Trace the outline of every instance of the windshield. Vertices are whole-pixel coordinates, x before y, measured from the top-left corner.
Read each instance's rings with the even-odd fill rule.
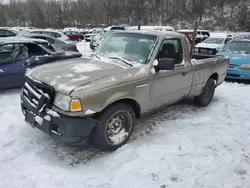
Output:
[[[225,39],[223,38],[209,38],[205,40],[204,39],[203,43],[209,43],[218,44],[222,44]]]
[[[99,46],[96,51],[96,54],[98,54],[98,56],[111,57],[118,57],[123,59],[127,61],[140,63],[141,64],[146,64],[149,56],[156,43],[157,39],[157,36],[151,35],[140,34],[130,33],[114,33],[110,35],[105,39],[103,41]]]
[[[250,54],[250,40],[248,41],[233,41],[229,43],[225,46],[224,47],[221,51],[224,52],[242,53],[245,53]]]

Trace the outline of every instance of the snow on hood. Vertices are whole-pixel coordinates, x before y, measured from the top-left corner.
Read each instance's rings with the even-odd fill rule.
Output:
[[[200,48],[204,48],[215,49],[220,48],[224,46],[223,44],[219,44],[207,43],[200,43],[195,46],[196,47]]]
[[[220,52],[216,54],[219,55],[228,56],[230,60],[230,64],[235,64],[241,66],[239,65],[246,64],[250,64],[250,54],[233,53],[232,53]]]
[[[54,63],[43,65],[35,68],[28,72],[26,75],[35,79],[42,82],[52,86],[58,91],[65,94],[69,94],[75,89],[88,83],[114,75],[124,72],[128,71],[129,69],[112,63],[108,63],[103,61],[99,61],[94,59],[82,58],[76,58],[78,59],[65,60]]]

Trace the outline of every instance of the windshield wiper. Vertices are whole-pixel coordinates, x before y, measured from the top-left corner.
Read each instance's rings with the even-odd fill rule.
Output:
[[[130,63],[124,59],[118,57],[112,56],[108,57],[111,59],[115,59],[119,60],[132,67],[134,65]]]

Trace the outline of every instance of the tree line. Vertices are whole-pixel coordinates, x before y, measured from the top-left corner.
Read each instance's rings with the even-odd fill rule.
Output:
[[[193,26],[194,20],[198,21],[200,26],[205,29],[218,29],[238,31],[250,31],[250,3],[245,0],[160,0],[59,0],[9,0],[7,4],[0,0],[0,26],[30,26],[42,28],[87,27],[94,27],[104,25],[126,24],[131,25],[136,25],[140,23],[142,25],[170,25],[179,28],[189,28]]]

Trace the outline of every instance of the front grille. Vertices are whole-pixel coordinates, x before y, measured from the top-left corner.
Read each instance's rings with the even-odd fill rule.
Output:
[[[202,48],[198,48],[198,53],[209,55],[215,55],[216,53],[216,49]]]
[[[55,93],[53,87],[49,86],[45,84],[31,79],[32,78],[26,77],[25,76],[25,81],[22,94],[25,101],[32,107],[35,112],[41,112],[46,108],[52,105]]]

